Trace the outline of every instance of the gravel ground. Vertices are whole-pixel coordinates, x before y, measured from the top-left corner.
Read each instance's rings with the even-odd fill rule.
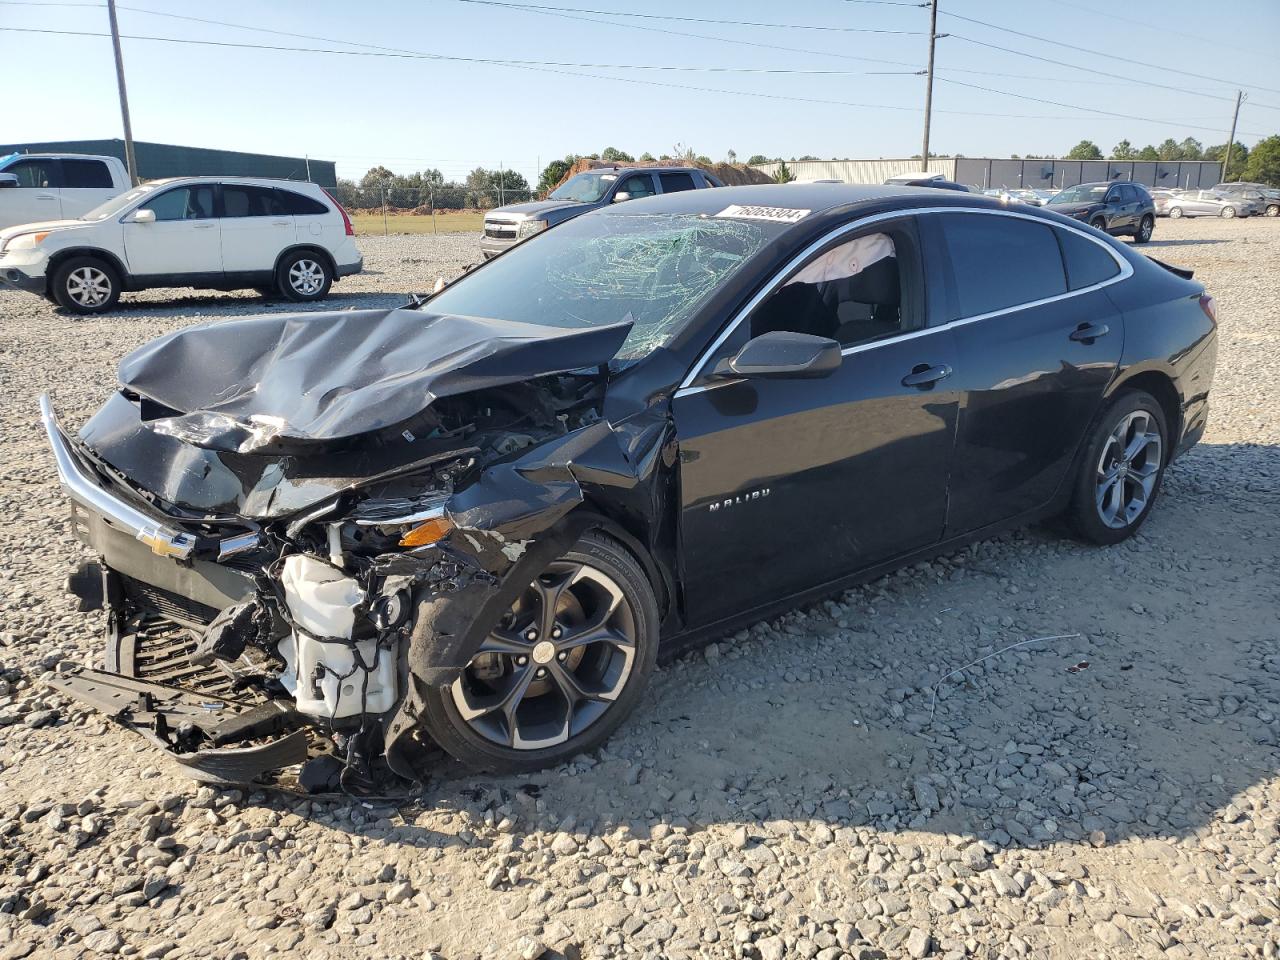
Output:
[[[0,292],[0,580],[0,960],[26,956],[259,957],[292,951],[310,957],[683,957],[1274,958],[1280,955],[1280,718],[1280,411],[1280,221],[1161,221],[1151,254],[1194,269],[1219,300],[1222,345],[1207,438],[1169,473],[1162,502],[1140,536],[1116,549],[1089,549],[1037,528],[988,541],[746,630],[659,670],[643,706],[603,750],[542,774],[495,780],[444,769],[413,804],[314,801],[193,786],[141,741],[45,691],[38,677],[61,662],[97,659],[99,623],[72,610],[61,580],[77,553],[35,417],[35,395],[51,388],[67,421],[78,424],[110,391],[118,357],[148,338],[199,319],[288,308],[251,297],[166,291],[129,297],[126,310],[102,320],[74,321],[34,298]],[[340,284],[332,306],[391,305],[473,259],[476,235],[362,238],[368,272]],[[1018,640],[1071,636],[1028,644],[949,674]]]

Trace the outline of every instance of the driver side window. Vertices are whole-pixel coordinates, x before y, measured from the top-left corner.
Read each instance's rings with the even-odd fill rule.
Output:
[[[840,242],[816,255],[797,270],[751,314],[750,337],[773,331],[799,332],[836,340],[844,348],[872,342],[914,328],[918,314],[913,295],[917,287],[912,281],[918,261],[913,235],[906,223],[890,225]]]
[[[653,196],[656,192],[650,175],[633,175],[623,182],[620,188],[620,192],[627,192],[631,199],[636,199]]]

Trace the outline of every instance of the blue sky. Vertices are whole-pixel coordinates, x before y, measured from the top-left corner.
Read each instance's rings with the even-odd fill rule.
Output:
[[[122,34],[369,52],[374,47],[461,58],[849,72],[797,74],[628,70],[609,67],[532,69],[448,60],[306,53],[123,40],[134,129],[137,139],[316,157],[338,161],[340,176],[356,176],[380,161],[398,173],[437,166],[449,177],[500,163],[533,177],[538,165],[566,153],[618,149],[659,154],[679,143],[719,160],[732,148],[739,156],[905,157],[920,151],[924,78],[910,74],[926,62],[928,14],[915,6],[836,0],[794,0],[788,3],[654,0],[625,6],[594,0],[527,0],[536,4],[686,17],[812,25],[838,29],[780,29],[587,14],[589,21],[456,0],[368,0],[359,4],[329,0],[219,0],[119,0]],[[1248,144],[1280,130],[1280,70],[1274,49],[1280,26],[1278,0],[1228,0],[1210,7],[1193,0],[942,0],[938,42],[932,150],[972,156],[1063,153],[1084,137],[1106,150],[1126,136],[1137,145],[1191,135],[1207,144],[1225,142],[1236,84],[1253,88],[1241,112],[1239,139]],[[121,131],[109,40],[105,38],[0,32],[0,55],[23,95],[7,97],[0,141],[118,137]],[[0,2],[0,26],[106,32],[105,6]],[[960,15],[1101,52],[1099,57],[947,16]],[[141,9],[252,26],[240,29],[142,13]],[[1089,68],[1083,71],[982,46],[990,44]],[[1059,102],[1045,105],[977,89],[974,85]],[[1225,80],[1202,79],[1133,64],[1130,59]],[[1185,92],[1138,85],[1102,72],[1183,88]],[[305,40],[261,31],[311,35],[329,40]]]

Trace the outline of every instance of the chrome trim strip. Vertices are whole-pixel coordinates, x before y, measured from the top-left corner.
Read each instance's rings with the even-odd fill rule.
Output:
[[[219,541],[217,560],[222,561],[236,555],[256,549],[262,542],[260,535],[256,532],[225,538]]]
[[[156,554],[184,559],[190,555],[198,540],[195,536],[170,526],[119,498],[103,488],[72,452],[57,422],[49,396],[43,393],[39,399],[42,422],[52,449],[61,487],[70,499],[104,517],[109,523],[130,533],[148,545]]]
[[[357,526],[368,527],[397,526],[413,523],[419,523],[444,516],[445,510],[445,501],[441,500],[440,503],[409,514],[384,518],[368,517],[354,518],[352,522]]]
[[[812,243],[779,270],[771,281],[748,302],[702,354],[674,393],[676,397],[691,395],[737,380],[727,380],[696,387],[691,385],[701,375],[703,367],[741,322],[803,262],[834,239],[880,221],[937,213],[974,213],[1018,218],[1055,228],[1072,231],[1104,248],[1115,260],[1121,272],[1106,281],[1051,297],[912,331],[842,350],[844,356],[870,349],[888,343],[911,339],[927,334],[1043,305],[1094,291],[1126,279],[1134,272],[1131,264],[1102,239],[1072,224],[1061,224],[1016,211],[954,206],[917,208],[887,212],[842,225]]]

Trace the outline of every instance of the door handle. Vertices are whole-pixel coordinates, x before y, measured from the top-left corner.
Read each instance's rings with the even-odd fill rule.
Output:
[[[282,226],[287,226],[291,224],[291,221],[287,220],[277,220],[273,221],[273,225]]]
[[[38,194],[35,198],[42,200],[55,200],[59,199],[57,195],[49,194]]]
[[[1092,344],[1096,339],[1109,334],[1109,327],[1105,324],[1086,323],[1079,325],[1069,336],[1071,340],[1083,343],[1087,345]]]
[[[903,386],[911,386],[923,389],[931,389],[934,384],[950,376],[953,369],[947,364],[931,365],[922,363],[916,365],[908,375],[904,376],[901,382]]]
[[[211,229],[216,225],[213,223],[198,223],[193,224],[193,229],[203,230],[207,229]]]

